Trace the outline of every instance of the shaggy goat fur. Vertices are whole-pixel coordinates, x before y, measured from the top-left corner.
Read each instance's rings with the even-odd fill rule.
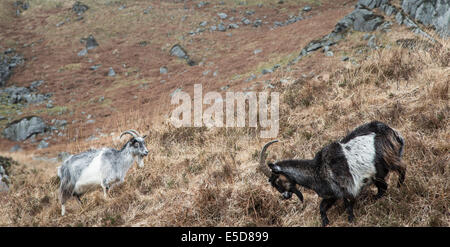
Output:
[[[376,198],[382,197],[387,189],[385,178],[389,171],[395,171],[399,174],[398,187],[402,184],[405,178],[406,167],[400,159],[403,153],[404,141],[400,134],[382,122],[374,121],[358,127],[338,142],[334,142],[321,149],[312,160],[284,160],[267,164],[271,171],[265,166],[264,153],[268,146],[277,141],[268,142],[261,151],[260,168],[269,178],[269,182],[281,193],[285,199],[290,199],[293,192],[303,201],[302,193],[295,186],[299,185],[314,190],[322,199],[320,206],[320,211],[323,227],[329,223],[326,212],[338,199],[344,199],[344,204],[349,215],[349,221],[354,220],[353,207],[355,200],[362,188],[372,183],[379,189]]]

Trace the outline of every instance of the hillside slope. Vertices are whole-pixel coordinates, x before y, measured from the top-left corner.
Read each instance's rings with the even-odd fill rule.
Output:
[[[372,11],[393,23],[388,29],[363,32],[350,29],[337,44],[330,46],[331,55],[321,49],[304,56],[295,63],[290,64],[312,40],[319,40],[334,30],[336,23],[354,10],[357,1],[290,1],[279,2],[246,1],[247,5],[240,5],[238,1],[212,1],[201,8],[198,1],[153,1],[150,9],[147,1],[127,1],[125,6],[119,1],[82,1],[90,7],[79,21],[71,9],[74,1],[62,3],[47,1],[30,1],[30,8],[22,12],[20,16],[1,19],[2,30],[0,44],[4,48],[14,48],[25,57],[25,63],[15,69],[6,86],[28,86],[32,81],[45,80],[38,93],[52,93],[53,108],[47,108],[46,103],[39,105],[2,105],[3,125],[27,115],[38,115],[48,123],[53,119],[65,119],[68,125],[51,135],[48,148],[36,149],[37,144],[50,134],[44,134],[20,143],[1,138],[0,155],[12,157],[21,164],[10,168],[10,192],[0,194],[0,225],[37,226],[320,226],[319,199],[312,191],[302,189],[306,201],[302,204],[296,199],[284,201],[257,170],[257,160],[261,147],[268,140],[259,138],[260,128],[174,128],[168,121],[170,94],[179,87],[192,94],[193,83],[201,83],[205,91],[237,91],[262,90],[280,93],[280,131],[278,137],[282,142],[271,147],[268,159],[310,158],[324,145],[338,139],[360,124],[373,120],[386,122],[400,132],[405,140],[404,162],[408,165],[405,185],[398,189],[395,184],[396,175],[391,175],[386,197],[376,201],[372,197],[376,189],[371,187],[362,194],[355,208],[356,222],[349,224],[341,201],[328,212],[332,226],[450,226],[450,177],[449,84],[450,43],[420,23],[418,25],[435,39],[435,43],[413,32],[406,26],[397,24],[394,16],[385,16],[379,8]],[[57,194],[58,180],[56,176],[57,156],[62,151],[76,153],[92,147],[109,146],[120,148],[124,141],[116,137],[124,129],[136,129],[142,133],[149,133],[148,146],[150,153],[142,169],[134,167],[130,170],[125,183],[113,189],[110,199],[105,200],[100,189],[87,194],[80,206],[74,199],[68,203],[66,216],[61,217]],[[219,24],[221,11],[229,15],[224,23],[233,23],[245,16],[250,20],[262,19],[262,26],[244,25],[225,31],[205,31],[190,35],[205,20],[208,27]],[[198,65],[190,66],[183,60],[170,56],[170,47],[179,43]],[[79,39],[94,35],[99,45],[85,56],[76,55],[86,46]],[[274,28],[275,22],[283,22],[300,14],[303,19]],[[261,69],[272,68],[279,63],[281,68],[262,76]],[[14,144],[19,144],[23,151],[7,152]],[[116,77],[106,76],[110,67],[114,69]],[[167,67],[168,74],[160,74],[160,67]],[[301,10],[307,5],[312,6],[311,12]],[[4,1],[5,6],[13,6],[13,1]],[[89,70],[96,64],[101,64],[98,70]],[[401,7],[398,1],[392,1],[395,6]]]

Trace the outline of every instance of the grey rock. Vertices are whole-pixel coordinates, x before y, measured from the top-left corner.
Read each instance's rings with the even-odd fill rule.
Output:
[[[150,6],[146,8],[143,13],[145,14],[149,14],[152,8],[151,6]]]
[[[110,67],[108,72],[108,76],[113,77],[116,75],[116,74],[113,68],[111,67]]]
[[[38,144],[37,148],[40,149],[48,148],[49,144],[49,143],[44,140],[43,140]]]
[[[397,24],[401,25],[403,22],[403,16],[401,12],[398,12],[395,17],[395,19],[397,23]]]
[[[93,66],[92,65],[89,69],[94,71],[98,70],[99,67],[100,69],[101,65],[102,64],[98,64]]]
[[[347,56],[343,56],[342,58],[341,56],[341,61],[348,61],[349,59],[349,57]]]
[[[167,74],[168,72],[168,71],[167,67],[163,66],[165,67],[160,67],[160,74]]]
[[[44,82],[44,80],[39,80],[37,81],[33,81],[30,86],[31,87],[29,87],[31,91],[36,91],[38,87],[42,85]]]
[[[239,27],[240,26],[234,23],[232,23],[228,25],[228,28],[233,29],[238,29]]]
[[[327,51],[326,53],[325,51],[325,56],[331,57],[329,56],[334,56],[334,53],[331,51]]]
[[[246,13],[245,14],[250,16],[254,14],[256,12],[253,10],[248,10],[244,12]]]
[[[262,52],[262,49],[255,49],[253,52],[255,55]]]
[[[65,24],[65,21],[60,21],[62,22],[58,22],[56,25],[56,27],[59,27]]]
[[[189,57],[187,54],[187,53],[180,45],[176,44],[171,48],[170,53],[171,56],[175,56],[179,58],[186,59],[190,58]]]
[[[216,31],[217,29],[218,28],[214,25],[210,27],[210,31]]]
[[[244,25],[250,25],[252,23],[249,19],[245,18],[244,18],[241,20]]]
[[[265,74],[273,73],[273,70],[272,69],[268,69],[266,68],[262,70],[262,74],[264,75]]]
[[[31,117],[26,117],[8,124],[6,128],[2,131],[3,136],[8,139],[14,141],[23,141],[27,139],[32,135],[45,132],[47,128],[47,126],[43,120],[39,117],[33,116],[29,116]]]
[[[219,23],[218,26],[218,31],[225,32],[227,29],[225,25],[221,23]]]
[[[358,5],[361,6],[371,9],[377,8],[384,4],[388,2],[387,0],[359,0]]]
[[[219,19],[225,19],[229,16],[225,13],[220,13],[216,14],[221,18]]]
[[[88,53],[87,49],[83,48],[77,55],[81,57],[84,56],[86,56]]]
[[[118,9],[118,10],[122,10],[126,8],[126,5],[121,5]]]
[[[201,8],[207,5],[209,5],[209,2],[207,2],[201,1],[201,2],[197,4],[198,8]]]
[[[94,119],[90,119],[86,121],[87,124],[91,124],[95,123],[95,120]]]
[[[369,46],[369,48],[376,49],[377,49],[376,37],[377,36],[373,35],[369,38],[368,43],[367,45]]]
[[[96,40],[93,36],[94,35],[89,35],[87,39],[86,40],[86,49],[89,50],[93,49],[99,46],[99,45]]]
[[[253,24],[254,27],[258,27],[262,25],[262,20],[258,19],[254,21]]]
[[[81,15],[89,9],[89,7],[87,5],[83,4],[79,1],[77,1],[72,7],[72,11],[74,11],[77,15]]]
[[[306,12],[313,10],[311,9],[313,8],[309,6],[305,6],[302,10]]]
[[[209,23],[206,21],[202,21],[199,25],[203,27],[204,27]]]

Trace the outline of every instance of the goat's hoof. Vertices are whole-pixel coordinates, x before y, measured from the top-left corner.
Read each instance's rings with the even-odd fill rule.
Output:
[[[322,227],[326,227],[329,223],[329,222],[328,218],[324,218],[326,219],[322,219]]]
[[[354,221],[354,216],[352,215],[347,217],[349,218],[348,219],[349,223],[353,223]]]

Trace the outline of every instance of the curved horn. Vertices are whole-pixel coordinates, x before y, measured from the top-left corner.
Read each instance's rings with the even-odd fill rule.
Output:
[[[135,131],[137,130],[131,129],[128,131],[134,132],[137,136],[141,137],[142,136],[138,133],[140,132]]]
[[[135,139],[136,138],[138,137],[137,134],[129,130],[125,131],[120,135],[120,139],[123,135],[128,134],[132,135]]]
[[[268,167],[265,163],[265,153],[268,147],[272,144],[278,142],[278,140],[274,140],[265,144],[260,154],[260,161],[259,170],[265,175],[270,178],[271,174],[272,174]]]

